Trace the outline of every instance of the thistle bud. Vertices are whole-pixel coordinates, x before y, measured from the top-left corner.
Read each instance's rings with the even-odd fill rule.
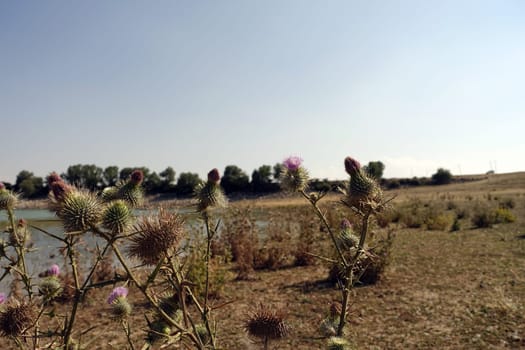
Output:
[[[73,191],[73,188],[62,181],[58,181],[51,183],[51,189],[53,196],[55,200],[61,202],[67,194]]]
[[[109,204],[105,210],[102,216],[102,221],[103,225],[106,229],[110,230],[112,234],[116,234],[123,233],[131,224],[132,217],[132,213],[124,201],[118,200]]]
[[[350,350],[351,348],[350,344],[348,341],[341,337],[330,337],[327,343],[327,350]]]
[[[101,216],[100,203],[97,198],[88,192],[73,191],[71,192],[66,192],[63,198],[60,209],[57,214],[62,220],[66,232],[81,231],[87,230],[98,223]]]
[[[209,182],[213,183],[218,184],[220,180],[220,175],[218,169],[214,168],[209,172],[207,177]]]
[[[355,207],[361,210],[364,208],[375,208],[375,205],[381,201],[382,193],[380,188],[375,179],[371,178],[366,174],[362,170],[360,163],[356,160],[350,157],[346,157],[344,162],[346,170],[350,176],[350,180],[349,187],[347,191],[348,198],[343,201],[348,205]]]
[[[3,188],[0,189],[0,210],[12,210],[15,208],[16,204],[18,201],[18,196],[14,193],[12,191],[8,190],[5,189],[5,185],[2,183]]]
[[[128,289],[124,287],[116,287],[110,294],[107,301],[112,307],[112,312],[114,320],[122,320],[126,318],[131,314],[132,309],[127,299]]]
[[[46,179],[48,185],[50,188],[52,184],[57,182],[61,182],[64,180],[55,172],[53,172],[47,176]]]
[[[130,182],[136,185],[140,185],[143,181],[144,177],[142,170],[138,169],[137,169],[133,171],[130,176]]]
[[[356,160],[350,157],[346,157],[344,161],[345,169],[348,174],[352,176],[359,171],[360,171],[361,167],[360,163]]]
[[[220,176],[218,170],[215,168],[208,173],[208,181],[205,183],[201,183],[196,187],[195,192],[195,197],[197,201],[197,209],[200,213],[204,211],[209,207],[225,207],[227,203],[227,200],[219,184]]]

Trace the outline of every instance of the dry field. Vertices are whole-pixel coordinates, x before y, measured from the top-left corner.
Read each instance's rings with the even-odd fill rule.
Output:
[[[350,309],[350,322],[346,336],[359,349],[512,349],[525,348],[525,172],[490,176],[478,181],[444,186],[426,187],[386,192],[397,196],[394,202],[398,205],[411,202],[432,208],[436,206],[465,207],[471,214],[459,220],[459,230],[427,230],[424,226],[417,228],[406,228],[401,221],[389,223],[385,228],[374,227],[377,232],[393,229],[395,236],[389,263],[379,282],[373,285],[354,288]],[[249,280],[236,280],[235,264],[229,264],[222,290],[214,301],[219,343],[225,349],[261,349],[260,345],[248,338],[243,328],[244,321],[252,308],[260,303],[286,311],[291,331],[287,338],[270,344],[272,349],[323,349],[326,341],[319,332],[319,325],[327,313],[331,301],[338,300],[339,294],[335,286],[326,282],[327,267],[319,262],[313,265],[296,267],[291,264],[284,264],[280,268],[255,271]],[[90,294],[80,311],[79,329],[95,326],[93,330],[82,337],[87,349],[126,349],[127,345],[122,329],[109,318],[109,308],[105,301],[112,287],[107,287]],[[515,222],[496,224],[488,228],[474,228],[470,220],[478,203],[496,203],[503,200],[512,201]],[[233,208],[258,208],[278,217],[294,218],[296,207],[306,205],[300,198],[273,198],[231,203]],[[129,293],[134,309],[131,325],[138,350],[143,344],[145,323],[144,314],[148,312],[148,305],[134,297],[139,293],[132,288]],[[293,250],[298,242],[288,238],[280,242],[284,252]],[[0,348],[8,349],[15,344],[2,338]],[[337,196],[327,197],[328,207],[336,206]],[[315,220],[313,212],[308,220]]]

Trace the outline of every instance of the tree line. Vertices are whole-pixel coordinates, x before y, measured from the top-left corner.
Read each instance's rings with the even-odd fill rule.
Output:
[[[60,176],[68,182],[78,187],[87,189],[91,191],[99,191],[108,186],[113,186],[122,180],[126,180],[135,169],[141,169],[144,175],[143,187],[147,194],[156,194],[165,193],[183,197],[192,195],[195,188],[202,180],[197,173],[189,172],[182,172],[177,177],[174,169],[170,166],[158,173],[144,166],[119,168],[118,166],[110,166],[102,168],[92,164],[77,164],[68,167]],[[235,165],[228,165],[224,170],[221,180],[221,185],[227,194],[243,194],[250,193],[261,194],[280,191],[278,178],[282,168],[281,163],[273,166],[263,165],[253,171],[250,178],[242,169]],[[4,182],[6,188],[15,190],[25,198],[33,199],[46,196],[49,190],[44,178],[34,175],[34,173],[27,170],[23,170],[18,173],[14,184]]]
[[[176,177],[176,171],[170,166],[158,173],[144,166],[120,168],[114,165],[102,168],[92,164],[77,164],[68,167],[60,176],[75,186],[93,191],[99,191],[108,186],[113,186],[119,182],[128,179],[133,170],[138,169],[142,170],[144,177],[143,186],[146,194],[170,194],[180,197],[187,197],[192,195],[195,188],[202,180],[197,173],[183,172]],[[274,193],[280,191],[279,178],[284,167],[280,162],[274,165],[263,165],[252,171],[251,177],[236,165],[227,165],[222,174],[221,185],[227,195],[256,195]],[[440,168],[428,182],[424,179],[388,180],[382,178],[385,166],[381,161],[371,161],[362,168],[370,175],[380,181],[384,187],[391,188],[432,184],[444,184],[451,182],[452,176],[448,170]],[[25,198],[33,199],[47,196],[49,189],[44,178],[36,176],[28,170],[21,170],[17,176],[14,184],[4,182],[6,188],[15,190]],[[314,191],[331,191],[342,185],[342,181],[330,181],[326,179],[311,179],[309,185],[310,189]]]

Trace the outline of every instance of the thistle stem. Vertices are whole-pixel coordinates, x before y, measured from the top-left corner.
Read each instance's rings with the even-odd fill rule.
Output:
[[[369,218],[371,214],[372,210],[370,208],[365,214],[362,219],[361,231],[360,234],[360,240],[358,245],[357,250],[353,258],[351,266],[345,270],[345,276],[346,280],[342,292],[342,307],[340,315],[339,323],[337,331],[337,336],[342,336],[343,334],[344,327],[346,323],[346,311],[348,306],[350,291],[352,287],[354,282],[353,277],[353,273],[354,269],[363,250],[364,245],[368,231],[369,222]]]
[[[71,313],[68,324],[65,330],[64,339],[64,345],[67,347],[69,344],[71,339],[71,335],[81,297],[81,290],[78,273],[76,260],[75,256],[76,252],[73,246],[74,242],[74,236],[67,243],[67,254],[69,258],[72,269],[74,279],[75,287],[75,292],[74,301]]]
[[[181,332],[187,335],[190,339],[199,349],[204,349],[199,339],[193,334],[180,325],[175,321],[164,311],[147,291],[147,286],[142,285],[132,272],[124,259],[122,254],[113,241],[111,245],[116,256],[123,267],[127,273],[129,277],[133,282],[139,289],[149,302],[154,306],[157,311],[162,317],[167,322]]]
[[[316,213],[329,233],[329,234],[338,254],[338,256],[342,263],[345,269],[349,266],[338,244],[334,234],[325,216],[322,212],[318,206],[316,202],[312,201],[312,199],[306,194],[304,190],[301,190],[300,193],[310,202]]]
[[[207,236],[207,246],[205,258],[206,269],[205,284],[205,297],[203,310],[202,317],[209,335],[211,344],[213,349],[215,349],[215,338],[210,326],[209,321],[209,308],[208,304],[209,300],[209,267],[210,259],[211,243],[215,230],[210,229],[210,225],[209,216],[205,210],[202,214],[204,219],[206,228]]]

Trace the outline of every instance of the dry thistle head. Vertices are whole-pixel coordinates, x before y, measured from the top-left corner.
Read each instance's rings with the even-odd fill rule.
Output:
[[[220,175],[218,170],[215,168],[208,173],[208,177],[207,182],[198,185],[195,190],[195,195],[197,202],[197,211],[202,212],[210,207],[225,207],[227,203],[227,200],[219,184],[220,180]]]
[[[18,336],[24,333],[27,329],[31,327],[36,316],[36,312],[33,304],[21,303],[14,299],[10,299],[5,305],[0,314],[0,334],[4,336]]]
[[[289,327],[284,320],[285,316],[282,312],[269,309],[269,308],[261,304],[257,310],[253,312],[245,322],[244,327],[249,335],[255,337],[265,340],[270,339],[280,339],[285,337],[289,332]]]
[[[92,194],[88,192],[75,190],[76,191],[66,192],[57,214],[62,219],[65,231],[67,232],[84,231],[89,229],[100,221],[101,215],[101,205],[97,198]]]
[[[184,222],[176,213],[170,213],[161,207],[157,216],[144,217],[136,226],[138,233],[130,238],[131,243],[128,249],[128,256],[140,259],[144,263],[154,265],[160,260],[165,258],[171,249],[176,248],[182,237],[184,228],[183,226]]]
[[[102,223],[105,228],[109,230],[113,234],[119,234],[124,232],[128,229],[131,224],[133,217],[132,211],[128,207],[125,202],[121,200],[116,200],[118,201],[111,202],[105,209],[102,215]]]
[[[13,210],[15,207],[18,201],[18,195],[11,191],[6,189],[4,183],[0,182],[1,186],[0,187],[0,210]]]
[[[291,192],[298,192],[302,191],[306,189],[308,185],[308,173],[305,168],[301,165],[303,160],[299,157],[295,156],[291,156],[283,161],[284,170],[280,176],[281,182],[281,187],[285,190]]]
[[[351,157],[346,157],[344,163],[345,169],[350,176],[350,181],[349,186],[346,192],[347,197],[342,201],[347,205],[352,206],[360,210],[367,208],[375,209],[381,201],[382,197],[382,192],[376,180],[370,177],[363,171],[359,162]]]

